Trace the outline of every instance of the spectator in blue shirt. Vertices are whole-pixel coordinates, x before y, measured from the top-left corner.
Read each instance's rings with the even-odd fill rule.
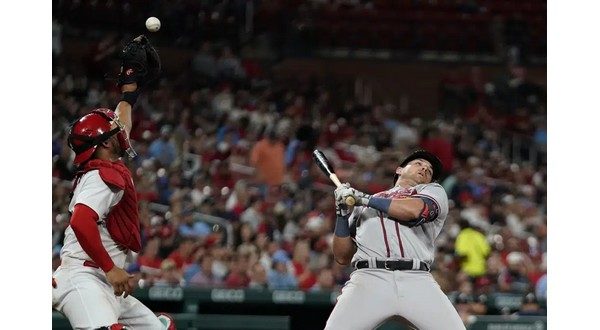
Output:
[[[196,220],[191,209],[187,209],[182,212],[182,221],[178,229],[180,235],[184,237],[203,238],[211,233],[211,229],[209,225],[202,221],[196,221]]]
[[[169,167],[176,157],[176,149],[174,144],[170,140],[172,129],[170,125],[166,125],[161,128],[160,133],[160,138],[153,141],[150,145],[148,150],[151,157],[152,157],[160,162],[161,166]]]
[[[297,279],[288,271],[288,267],[287,265],[290,260],[285,253],[280,253],[281,251],[277,251],[273,256],[272,260],[273,262],[272,268],[269,272],[268,277],[268,285],[269,289],[273,290],[282,289],[297,289],[298,285]]]
[[[538,298],[543,299],[547,299],[547,274],[543,274],[538,280],[536,284],[535,293]]]

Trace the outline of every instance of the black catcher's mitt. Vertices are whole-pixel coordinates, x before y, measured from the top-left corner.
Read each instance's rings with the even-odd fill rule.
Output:
[[[137,83],[140,88],[158,77],[161,70],[161,65],[159,55],[144,35],[140,35],[127,44],[123,49],[120,55],[121,61],[121,69],[117,79],[117,85],[120,86],[131,83]]]

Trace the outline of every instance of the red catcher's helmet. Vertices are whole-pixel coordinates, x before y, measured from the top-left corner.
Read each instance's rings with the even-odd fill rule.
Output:
[[[75,122],[71,127],[68,138],[69,147],[76,153],[74,163],[77,167],[91,158],[97,148],[98,145],[107,140],[117,133],[117,136],[121,151],[121,156],[128,155],[132,158],[137,155],[130,144],[129,139],[123,125],[119,122],[117,114],[111,110],[104,108],[99,108],[92,111]],[[117,125],[113,130],[111,127],[113,122]]]

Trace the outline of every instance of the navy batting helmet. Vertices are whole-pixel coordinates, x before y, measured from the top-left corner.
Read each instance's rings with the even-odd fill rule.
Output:
[[[415,159],[423,159],[428,161],[432,166],[432,182],[436,181],[440,178],[443,171],[442,164],[439,158],[433,154],[428,151],[424,150],[417,150],[412,153],[401,162],[400,166],[402,167],[406,166],[409,162]],[[395,173],[393,184],[395,184],[398,179],[399,175]]]

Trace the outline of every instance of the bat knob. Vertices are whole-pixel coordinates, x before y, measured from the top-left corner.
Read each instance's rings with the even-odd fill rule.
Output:
[[[355,198],[352,196],[347,196],[345,200],[346,205],[350,206],[354,206],[356,202]]]

